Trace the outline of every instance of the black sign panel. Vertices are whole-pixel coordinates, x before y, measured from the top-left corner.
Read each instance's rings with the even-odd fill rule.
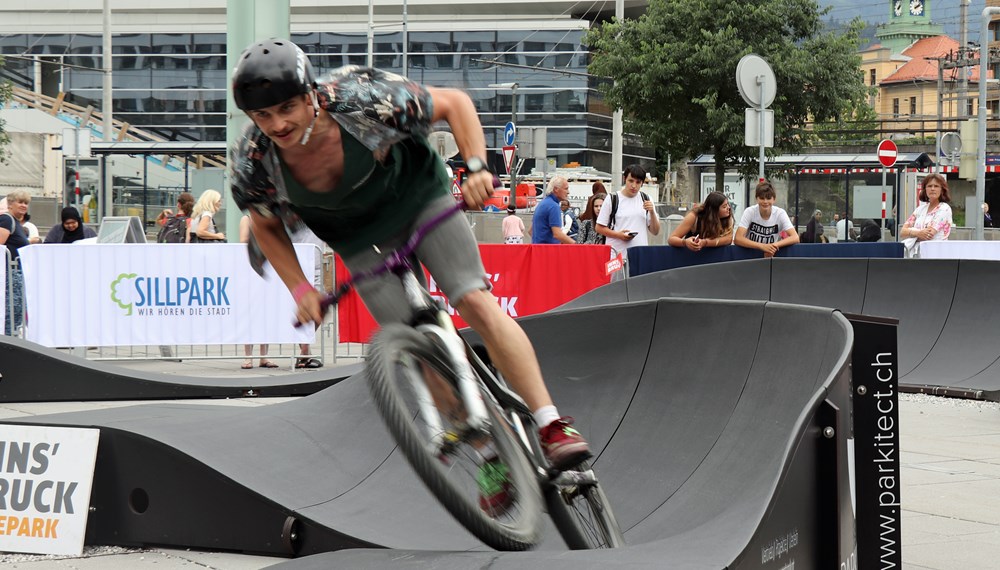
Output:
[[[898,403],[898,353],[896,320],[848,315],[853,325],[855,339],[852,360],[853,374],[854,415],[858,568],[864,570],[902,567],[901,544],[901,516]]]

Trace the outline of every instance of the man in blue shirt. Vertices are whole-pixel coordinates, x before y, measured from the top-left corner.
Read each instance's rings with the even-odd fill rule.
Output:
[[[576,242],[563,231],[561,201],[567,199],[569,191],[569,184],[567,179],[561,176],[554,176],[549,183],[549,191],[545,198],[536,207],[532,223],[532,244],[556,244],[563,243],[572,244]]]

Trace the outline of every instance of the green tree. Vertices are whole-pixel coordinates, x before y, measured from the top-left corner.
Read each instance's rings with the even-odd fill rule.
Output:
[[[599,85],[610,106],[622,108],[630,129],[661,153],[690,157],[709,151],[716,157],[716,177],[720,181],[726,168],[742,164],[743,174],[756,176],[759,148],[744,146],[744,102],[736,87],[736,66],[742,57],[752,52],[764,58],[773,69],[777,83],[777,96],[770,107],[775,113],[775,148],[768,149],[769,155],[799,152],[814,135],[806,126],[811,121],[825,121],[854,116],[865,104],[869,91],[863,83],[858,50],[863,23],[856,19],[842,35],[824,31],[820,17],[826,13],[814,0],[651,0],[647,11],[636,20],[611,21],[592,28],[585,40],[591,49],[590,73],[612,79]]]
[[[9,151],[7,149],[10,139],[5,129],[5,121],[0,118],[0,164],[6,163]],[[12,88],[10,83],[5,80],[0,80],[0,108],[5,107],[7,103],[12,97]],[[3,57],[0,57],[0,68],[4,67],[5,61]]]

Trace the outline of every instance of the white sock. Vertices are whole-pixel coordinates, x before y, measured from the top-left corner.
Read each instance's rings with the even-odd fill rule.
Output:
[[[536,424],[540,428],[548,426],[551,423],[561,417],[554,405],[547,405],[538,409],[533,412],[533,416]]]

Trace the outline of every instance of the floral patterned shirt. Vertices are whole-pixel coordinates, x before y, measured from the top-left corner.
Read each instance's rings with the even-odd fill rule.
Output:
[[[386,156],[391,146],[413,135],[425,136],[430,130],[433,107],[432,98],[426,88],[397,74],[372,68],[344,66],[317,78],[316,94],[319,105],[347,132],[372,152],[378,161]],[[263,217],[280,217],[289,231],[297,231],[303,227],[301,220],[289,206],[289,195],[278,154],[271,140],[251,121],[229,151],[229,171],[234,202],[242,210],[253,210]],[[264,257],[252,238],[249,244],[251,263],[258,272],[262,271]]]
[[[932,239],[933,241],[946,240],[950,234],[951,228],[953,224],[952,217],[952,210],[949,204],[945,203],[939,203],[937,207],[932,211],[928,212],[929,203],[922,201],[908,219],[904,225],[908,225],[912,228],[918,230],[931,227],[936,229],[936,233]]]

